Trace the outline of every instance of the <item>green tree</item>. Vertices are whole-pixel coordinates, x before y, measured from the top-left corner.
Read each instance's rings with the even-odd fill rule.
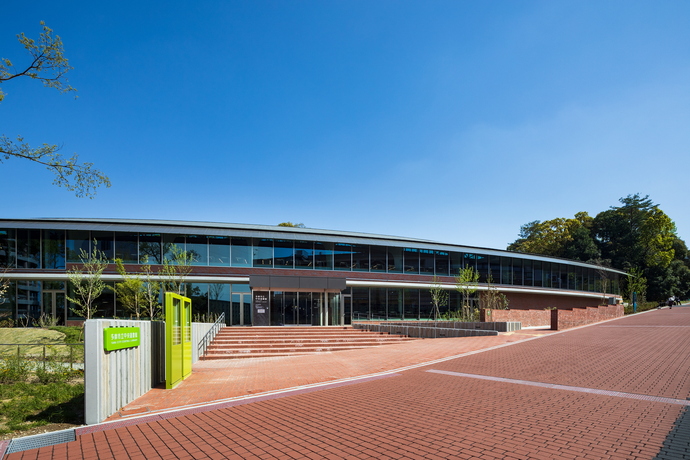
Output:
[[[443,288],[439,279],[435,274],[432,281],[432,286],[430,289],[430,293],[432,301],[433,307],[433,312],[434,320],[438,319],[440,315],[440,308],[448,304],[449,294],[447,290]]]
[[[458,275],[455,276],[456,285],[455,287],[462,297],[462,317],[463,321],[469,321],[473,316],[473,309],[470,300],[471,295],[477,291],[479,282],[479,272],[474,267],[466,266],[458,270]]]
[[[187,277],[192,272],[192,264],[194,260],[194,256],[191,252],[185,251],[178,246],[174,244],[170,246],[169,255],[163,258],[163,262],[159,274],[161,277],[161,289],[165,292],[173,292],[181,295],[184,294],[184,284]]]
[[[675,224],[648,196],[641,197],[638,193],[620,199],[621,206],[611,208],[598,214],[595,218],[593,226],[603,257],[610,259],[612,267],[627,270],[638,266],[648,281],[647,294],[648,299],[658,300],[668,297],[674,289],[674,284],[669,270],[671,262],[675,259],[674,245],[677,239]]]
[[[93,167],[92,163],[79,163],[76,153],[67,159],[58,153],[59,147],[55,145],[44,144],[40,147],[31,147],[21,135],[13,139],[5,135],[0,135],[0,162],[15,158],[25,159],[43,165],[54,173],[55,177],[53,184],[74,192],[76,196],[93,198],[99,186],[111,187],[107,176]],[[43,29],[38,41],[28,38],[22,33],[17,36],[19,42],[30,55],[29,62],[17,70],[8,58],[0,58],[0,84],[22,77],[38,80],[45,86],[64,93],[77,91],[67,83],[66,73],[72,69],[64,55],[63,45],[59,36],[53,35],[53,31],[41,22]],[[0,101],[4,100],[5,94],[0,88]]]
[[[105,283],[102,279],[102,275],[108,264],[108,260],[104,253],[98,250],[94,240],[93,251],[87,252],[80,248],[80,254],[81,266],[75,265],[67,271],[67,276],[72,286],[73,297],[66,296],[67,300],[73,303],[75,306],[71,308],[75,315],[81,316],[88,320],[92,318],[98,308],[93,303],[101,294],[106,287]]]
[[[117,271],[124,280],[115,284],[114,287],[117,297],[118,302],[123,306],[126,311],[135,315],[138,321],[140,319],[142,310],[146,309],[145,294],[145,282],[136,274],[128,274],[120,258],[115,259]]]
[[[623,294],[628,302],[632,302],[633,293],[637,293],[638,302],[642,303],[646,301],[647,280],[644,275],[643,270],[638,267],[633,267],[628,272],[629,276],[624,281],[624,285]]]
[[[142,259],[143,264],[140,267],[141,278],[144,284],[143,287],[143,301],[147,315],[152,320],[160,317],[162,313],[159,299],[161,288],[161,283],[154,275],[151,264],[148,263],[148,257],[144,256]]]
[[[509,303],[507,296],[499,291],[493,284],[493,278],[490,272],[487,277],[487,290],[480,294],[480,308],[487,309],[508,309]]]
[[[289,222],[283,222],[279,224],[278,225],[278,226],[285,227],[304,228],[306,228],[304,224],[302,223],[294,223],[287,221]]]
[[[542,222],[538,221],[529,222],[521,227],[518,239],[508,246],[508,250],[520,252],[546,255],[584,261],[598,260],[601,256],[591,232],[593,218],[585,212],[579,212],[572,219],[558,218]]]

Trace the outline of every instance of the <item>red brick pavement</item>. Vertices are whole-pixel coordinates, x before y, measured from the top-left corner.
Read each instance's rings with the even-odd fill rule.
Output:
[[[686,402],[690,394],[690,307],[675,307],[554,334],[504,347],[398,372],[382,378],[271,397],[213,410],[197,407],[175,416],[168,414],[125,420],[82,429],[74,442],[10,454],[7,460],[50,458],[89,459],[147,458],[278,459],[402,458],[573,459],[690,458],[690,419]],[[607,390],[611,394],[595,394],[428,372],[437,370]],[[676,402],[629,399],[613,392],[676,398]],[[455,340],[468,342],[478,338],[414,341],[418,344]],[[273,363],[274,377],[289,367]],[[270,368],[257,381],[270,382]],[[321,373],[331,378],[336,369],[324,368]],[[384,352],[389,347],[382,347],[370,353]],[[318,373],[309,369],[310,377]]]

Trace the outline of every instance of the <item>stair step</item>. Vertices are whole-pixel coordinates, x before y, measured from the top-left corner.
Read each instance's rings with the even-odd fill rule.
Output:
[[[226,327],[221,329],[207,349],[206,355],[200,358],[204,360],[286,356],[310,354],[376,347],[394,343],[400,343],[417,339],[399,335],[361,330],[356,330],[351,327],[299,327],[282,326],[278,327]]]

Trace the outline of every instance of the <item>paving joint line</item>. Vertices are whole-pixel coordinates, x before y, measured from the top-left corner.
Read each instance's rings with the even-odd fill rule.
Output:
[[[639,394],[591,388],[548,383],[498,377],[475,374],[469,374],[450,371],[432,369],[425,372],[440,374],[457,377],[461,377],[499,382],[539,387],[543,388],[561,390],[601,395],[663,403],[690,407],[690,400],[684,400],[658,396]]]

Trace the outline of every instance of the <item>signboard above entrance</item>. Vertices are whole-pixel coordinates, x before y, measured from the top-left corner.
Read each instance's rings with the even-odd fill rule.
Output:
[[[103,329],[104,337],[104,347],[105,351],[109,351],[140,346],[140,327],[110,327]]]

